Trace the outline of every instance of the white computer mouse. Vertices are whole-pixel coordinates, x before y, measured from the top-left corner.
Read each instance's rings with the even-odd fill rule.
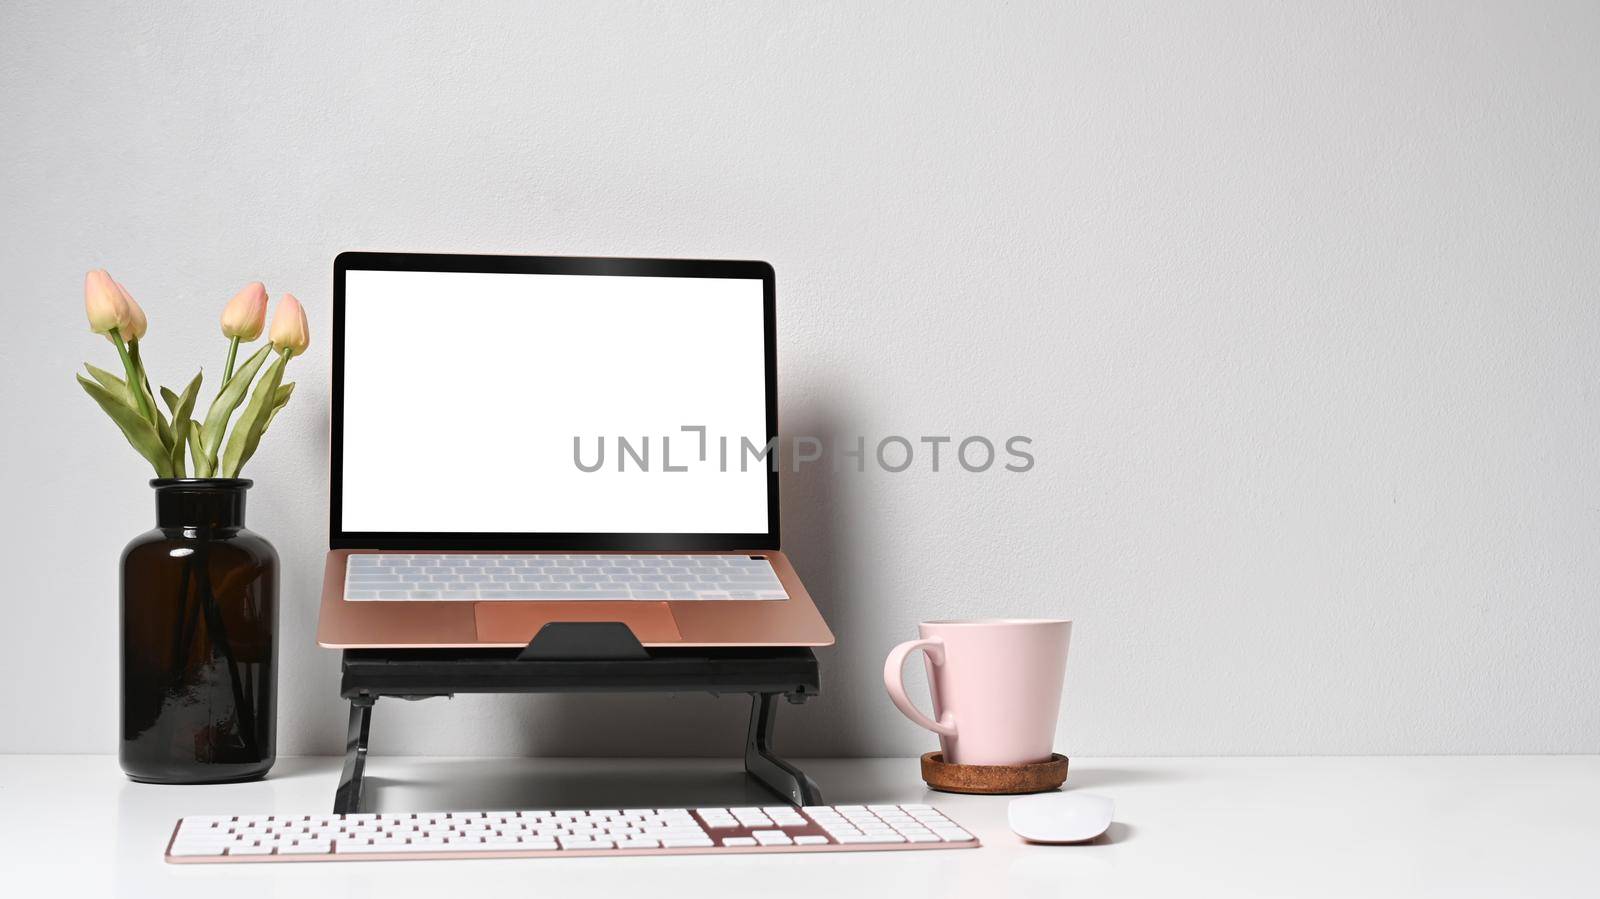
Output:
[[[1112,821],[1115,803],[1110,799],[1099,795],[1073,791],[1024,797],[1011,801],[1008,811],[1009,825],[1016,834],[1028,841],[1042,843],[1071,843],[1087,841],[1105,833]]]

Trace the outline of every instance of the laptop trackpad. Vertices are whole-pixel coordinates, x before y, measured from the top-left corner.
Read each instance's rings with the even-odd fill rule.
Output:
[[[617,621],[626,624],[642,644],[679,642],[681,637],[668,603],[635,601],[549,602],[492,601],[475,603],[476,630],[479,641],[485,643],[526,645],[544,624],[551,622]]]

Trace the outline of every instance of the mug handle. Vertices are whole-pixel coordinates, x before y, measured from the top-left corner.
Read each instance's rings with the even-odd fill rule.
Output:
[[[958,733],[953,716],[946,712],[939,721],[934,721],[922,713],[907,696],[903,680],[903,666],[909,654],[919,649],[925,652],[934,665],[943,665],[945,661],[944,642],[937,638],[908,641],[897,646],[889,653],[884,666],[884,682],[890,698],[897,708],[917,725],[945,737],[954,737]]]

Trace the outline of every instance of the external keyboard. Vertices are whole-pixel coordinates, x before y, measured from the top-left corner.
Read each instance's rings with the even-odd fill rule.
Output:
[[[353,601],[382,601],[697,600],[786,600],[788,595],[768,559],[746,555],[509,554],[443,554],[355,553],[346,558],[345,600]]]
[[[973,848],[980,845],[976,837],[927,804],[903,805],[645,809],[511,811],[402,814],[196,816],[180,819],[165,852],[168,863],[430,859],[715,853],[849,851],[856,850]]]

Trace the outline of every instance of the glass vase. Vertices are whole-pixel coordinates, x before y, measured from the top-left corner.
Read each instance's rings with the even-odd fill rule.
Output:
[[[245,496],[251,480],[218,478],[154,479],[157,527],[129,542],[121,559],[121,767],[132,780],[155,783],[208,783],[249,780],[264,776],[275,761],[276,666],[278,606],[278,556],[269,541],[244,528]]]

